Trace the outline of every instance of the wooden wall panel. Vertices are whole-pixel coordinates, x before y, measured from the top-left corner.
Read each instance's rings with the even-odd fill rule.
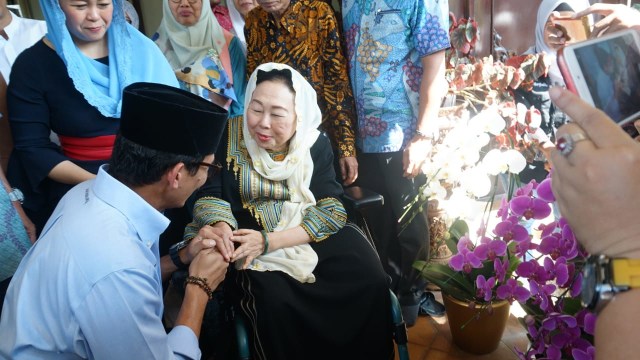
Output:
[[[521,54],[535,44],[535,31],[537,12],[541,0],[514,1],[512,0],[494,0],[493,19],[494,30],[502,37],[502,43],[505,48],[515,51],[517,54]]]

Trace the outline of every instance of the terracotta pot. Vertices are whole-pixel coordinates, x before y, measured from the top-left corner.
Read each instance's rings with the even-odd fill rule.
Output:
[[[510,313],[510,304],[506,301],[493,302],[492,306],[493,310],[492,313],[478,303],[474,309],[469,307],[469,303],[457,300],[447,294],[443,294],[444,303],[453,341],[459,348],[467,352],[475,354],[485,354],[493,352],[498,347]]]

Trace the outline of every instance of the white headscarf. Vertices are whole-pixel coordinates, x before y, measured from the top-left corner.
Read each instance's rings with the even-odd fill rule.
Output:
[[[242,49],[245,55],[247,51],[246,48],[246,41],[245,37],[244,32],[245,21],[242,15],[235,6],[235,0],[227,0],[227,7],[229,11],[230,17],[232,23],[233,31],[235,35],[240,41],[242,45]]]
[[[551,78],[552,84],[560,84],[564,85],[564,81],[556,62],[556,51],[550,48],[545,42],[545,37],[544,35],[546,23],[553,11],[559,6],[564,3],[571,7],[574,12],[579,12],[589,7],[590,5],[588,0],[543,0],[538,8],[536,28],[535,29],[536,43],[535,47],[526,51],[529,53],[541,53],[543,52],[550,56],[551,64],[549,71],[549,77]]]
[[[256,84],[258,71],[266,71],[287,69],[291,71],[293,84],[295,91],[295,108],[297,125],[295,134],[290,140],[288,153],[283,161],[274,161],[266,150],[260,147],[250,135],[246,121],[243,122],[243,138],[255,169],[261,176],[274,181],[286,181],[291,198],[283,204],[280,220],[274,231],[279,231],[299,226],[302,222],[303,216],[307,208],[316,204],[316,200],[309,187],[313,172],[313,162],[311,157],[310,150],[320,134],[318,130],[322,117],[317,102],[317,95],[313,88],[302,75],[288,65],[273,63],[267,63],[259,66],[250,77],[246,90],[244,118],[247,119],[247,112]],[[250,267],[252,270],[267,271],[282,271],[302,282],[315,282],[315,277],[312,272],[317,264],[318,256],[308,243],[273,251],[259,257],[253,261]]]
[[[137,29],[139,29],[139,17],[137,11],[136,11],[134,6],[128,1],[123,1],[123,8],[125,15],[129,16],[129,17],[131,21],[131,25]]]
[[[173,68],[175,69],[190,65],[198,59],[202,57],[211,49],[216,49],[219,55],[226,46],[226,42],[222,28],[216,19],[209,5],[209,0],[201,0],[203,3],[200,17],[197,23],[191,26],[185,26],[178,23],[173,15],[169,6],[169,0],[163,0],[163,17],[157,32],[159,36],[155,41]]]

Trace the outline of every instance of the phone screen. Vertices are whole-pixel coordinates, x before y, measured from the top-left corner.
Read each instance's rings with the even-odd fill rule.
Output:
[[[636,113],[640,112],[640,50],[631,34],[627,33],[625,35],[611,38],[606,41],[597,42],[575,48],[574,53],[580,67],[590,94],[596,107],[602,110],[615,121],[619,122],[631,120]]]

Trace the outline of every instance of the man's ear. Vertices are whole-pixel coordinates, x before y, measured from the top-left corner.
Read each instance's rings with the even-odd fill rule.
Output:
[[[165,174],[168,186],[171,188],[178,188],[183,176],[182,169],[184,169],[185,165],[184,163],[180,162],[179,162],[168,170]]]

